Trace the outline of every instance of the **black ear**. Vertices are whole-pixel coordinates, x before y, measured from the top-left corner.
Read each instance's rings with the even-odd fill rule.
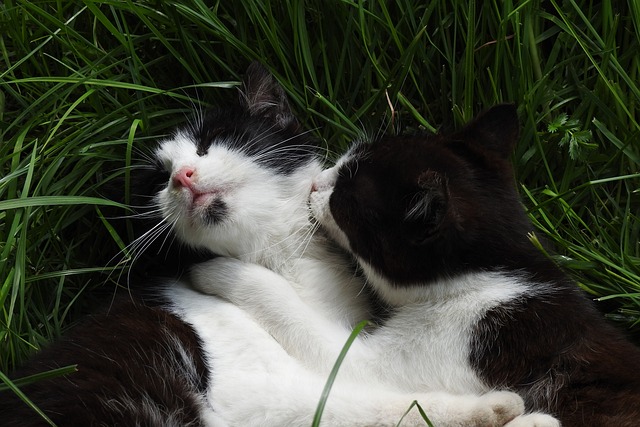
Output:
[[[465,127],[463,132],[468,133],[484,145],[484,147],[498,154],[504,158],[509,157],[517,141],[519,133],[519,123],[516,108],[514,104],[501,104],[493,107],[482,113]]]
[[[284,128],[297,121],[291,111],[285,91],[266,68],[258,62],[254,60],[249,66],[245,74],[243,81],[244,88],[241,94],[241,102],[251,116],[262,116],[276,123],[279,127]]]
[[[405,222],[408,228],[409,240],[415,245],[419,245],[425,243],[437,234],[440,229],[446,215],[449,204],[449,192],[446,177],[434,171],[426,171],[419,175],[417,183],[417,189],[410,202],[405,214]]]

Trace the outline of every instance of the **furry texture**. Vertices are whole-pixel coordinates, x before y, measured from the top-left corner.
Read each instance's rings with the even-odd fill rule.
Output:
[[[105,314],[96,315],[13,374],[14,378],[69,364],[78,364],[78,371],[63,378],[39,382],[25,387],[26,394],[60,425],[113,425],[308,426],[312,420],[326,377],[293,358],[256,320],[230,302],[192,290],[186,281],[170,279],[152,289],[154,304],[124,299],[113,304]],[[215,110],[158,144],[154,169],[146,169],[135,193],[140,200],[153,198],[164,219],[142,234],[141,247],[148,247],[155,240],[159,250],[175,236],[187,246],[182,252],[235,256],[234,262],[257,266],[279,278],[285,276],[294,284],[296,296],[313,305],[315,310],[347,331],[355,322],[370,316],[371,301],[361,278],[354,274],[352,262],[316,229],[309,217],[307,201],[313,177],[321,171],[316,149],[291,115],[282,90],[262,67],[254,64],[248,69],[240,105]],[[322,417],[329,426],[394,426],[416,399],[439,426],[501,426],[523,412],[523,401],[516,393],[502,392],[453,396],[447,393],[404,392],[380,386],[340,380],[333,390]],[[44,423],[13,395],[4,395],[0,401],[3,423],[10,425],[39,425]],[[416,410],[404,418],[404,425],[424,425]],[[246,276],[224,276],[226,270],[215,270],[224,284]],[[313,342],[298,342],[310,352]],[[197,270],[205,275],[214,263]],[[179,259],[181,266],[190,262],[188,257]]]
[[[403,311],[396,310],[387,323],[364,340],[358,340],[345,362],[346,367],[334,392],[339,396],[357,384],[365,385],[361,392],[382,389],[394,393],[420,393],[420,401],[434,421],[442,425],[456,424],[503,423],[509,420],[519,411],[516,399],[504,406],[510,415],[490,421],[473,416],[461,422],[470,409],[464,401],[473,401],[472,395],[507,396],[484,383],[468,363],[469,344],[467,339],[478,318],[502,302],[532,292],[526,284],[502,296],[510,281],[496,275],[487,277],[480,275],[468,277],[462,284],[487,285],[482,294],[466,294],[457,288],[462,297],[458,303],[434,305],[431,311],[420,305],[406,306]],[[288,257],[286,265],[256,258],[255,252],[245,253],[241,251],[226,254],[234,257],[220,257],[194,267],[192,281],[195,287],[207,293],[220,295],[248,312],[274,336],[283,347],[303,364],[323,377],[329,372],[357,317],[343,322],[344,313],[353,313],[363,283],[354,276],[345,282],[345,260],[328,256],[326,248],[332,246],[324,239],[315,235],[305,243],[306,251]],[[517,420],[524,425],[556,426],[557,421],[543,414],[536,414]],[[312,227],[303,208],[297,221],[290,219],[285,222],[293,228],[288,232]],[[307,191],[298,202],[302,208],[310,192],[319,193],[319,187],[306,180]],[[188,189],[189,185],[179,184],[175,190],[192,198],[203,191]],[[443,405],[441,390],[466,396],[449,396],[450,404]],[[212,238],[211,243],[203,242],[211,251],[216,251],[217,238]],[[426,316],[435,311],[444,319],[456,318],[454,322],[440,321],[437,316]],[[212,235],[210,227],[195,233],[207,237]],[[377,400],[374,394],[368,393],[367,403]],[[326,297],[339,295],[339,299],[332,298],[330,303],[323,303]],[[416,211],[411,215],[421,219],[425,215]],[[310,379],[299,382],[298,386],[311,384]],[[443,281],[441,288],[446,289],[450,283]],[[190,206],[182,200],[177,206]],[[197,313],[197,309],[189,308],[188,313]],[[347,156],[357,155],[357,148]],[[223,227],[225,221],[219,221],[218,226]],[[459,398],[460,406],[452,403]],[[301,262],[306,268],[296,268]],[[312,296],[307,292],[319,292]],[[220,338],[206,341],[217,342]],[[279,358],[269,357],[272,362]]]
[[[336,241],[354,254],[376,294],[394,310],[384,325],[354,343],[340,373],[354,381],[383,384],[394,390],[424,390],[431,387],[444,391],[481,393],[499,387],[512,387],[525,395],[530,410],[558,414],[567,425],[580,425],[596,414],[586,406],[578,413],[567,404],[574,394],[558,404],[553,391],[572,392],[565,382],[571,376],[579,385],[583,379],[570,373],[555,383],[548,376],[557,368],[544,363],[561,357],[576,337],[594,339],[583,331],[583,321],[604,325],[600,338],[628,353],[627,361],[635,359],[636,349],[616,338],[610,341],[615,332],[593,317],[597,316],[587,301],[561,272],[533,248],[526,238],[530,228],[513,185],[513,177],[508,155],[517,135],[517,122],[513,106],[498,106],[461,131],[451,136],[390,138],[373,145],[360,145],[351,150],[336,166],[317,176],[311,196],[311,207],[316,218]],[[210,262],[206,273],[195,271],[194,282],[250,311],[295,357],[326,372],[350,331],[322,316],[298,297],[288,282],[257,267],[219,258]],[[535,425],[558,425],[558,421],[540,412],[526,418]],[[619,422],[636,418],[635,409],[620,409]],[[570,318],[557,308],[566,302],[578,311]],[[602,359],[602,367],[611,363],[622,368],[625,359]],[[626,381],[626,396],[634,396],[635,379]],[[593,425],[602,425],[603,419],[595,418]],[[603,357],[597,349],[590,356]]]
[[[325,195],[320,191],[312,197],[317,217],[357,258],[371,284],[382,299],[404,311],[418,303],[426,309],[439,302],[451,306],[451,312],[436,320],[425,311],[425,323],[432,321],[452,322],[469,315],[468,308],[475,312],[464,329],[466,349],[462,355],[475,377],[488,387],[508,387],[522,394],[529,409],[548,412],[558,417],[564,426],[635,425],[640,416],[640,376],[635,368],[640,362],[640,351],[601,318],[591,303],[564,274],[529,243],[527,235],[532,229],[517,195],[509,155],[517,139],[517,119],[513,105],[501,105],[493,108],[456,134],[444,137],[419,137],[389,138],[360,150],[359,155],[346,160],[341,167],[327,172]]]
[[[358,321],[373,316],[369,310],[372,304],[361,277],[355,274],[351,261],[317,230],[309,218],[308,201],[313,179],[322,170],[315,149],[299,128],[287,106],[282,104],[282,90],[269,76],[249,71],[245,100],[258,101],[264,105],[246,108],[251,129],[235,127],[216,132],[208,147],[195,137],[209,132],[180,133],[160,145],[156,155],[170,176],[167,186],[157,194],[157,203],[181,240],[223,256],[195,268],[196,284],[216,282],[220,287],[235,287],[236,282],[255,281],[245,273],[242,266],[256,266],[261,285],[278,288],[277,280],[284,276],[294,295],[314,307],[314,312],[348,330]],[[173,302],[175,312],[196,328],[204,343],[206,357],[214,367],[209,397],[214,410],[231,425],[307,425],[314,413],[327,373],[312,364],[295,360],[250,316],[234,305],[212,296],[198,295],[185,286],[173,285],[164,290],[168,300]],[[387,388],[375,383],[360,384],[346,380],[335,385],[323,416],[329,425],[394,425],[414,400],[418,399],[433,420],[441,425],[502,425],[522,412],[520,397],[509,392],[496,392],[481,396],[470,394],[456,396],[412,390]],[[425,422],[413,411],[405,420],[406,425],[421,425]],[[268,293],[259,288],[252,290],[258,300],[265,294],[264,306],[269,306]],[[300,340],[296,344],[312,352],[314,340]],[[220,126],[219,122],[205,118],[204,127]],[[212,218],[211,205],[226,207],[223,211],[217,208]],[[225,268],[226,263],[236,263],[241,268]],[[267,316],[278,317],[277,308]]]
[[[53,346],[40,353],[23,368],[13,373],[14,379],[61,367],[77,364],[77,371],[64,377],[35,382],[23,387],[22,391],[59,426],[199,426],[206,425],[205,419],[213,416],[205,399],[208,377],[208,369],[197,337],[193,329],[167,310],[122,299],[114,303],[110,310],[89,317]],[[49,425],[12,393],[4,392],[0,401],[0,412],[5,426],[42,426]]]

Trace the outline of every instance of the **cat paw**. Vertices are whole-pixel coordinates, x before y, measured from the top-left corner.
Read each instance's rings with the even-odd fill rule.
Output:
[[[532,413],[530,414],[522,415],[515,418],[511,422],[507,423],[505,427],[560,427],[561,425],[560,421],[550,415],[541,413]]]
[[[505,391],[493,391],[480,396],[478,404],[480,408],[488,408],[489,411],[488,418],[489,423],[485,424],[480,423],[479,425],[503,426],[518,417],[524,413],[525,408],[523,399],[516,393]]]
[[[225,299],[232,303],[243,307],[248,305],[252,307],[254,302],[259,301],[270,295],[274,299],[282,293],[282,289],[290,288],[289,283],[280,275],[262,266],[227,257],[218,257],[192,267],[190,275],[191,286],[198,291]]]
[[[249,286],[251,284],[241,278],[245,269],[251,268],[252,265],[233,258],[223,257],[217,257],[211,260],[195,265],[190,272],[191,285],[195,289],[206,294],[215,295],[233,302],[242,292],[242,286]]]
[[[523,414],[525,407],[522,398],[517,394],[506,391],[493,391],[480,396],[472,395],[451,395],[439,393],[434,393],[419,397],[418,402],[432,423],[440,427],[502,427]],[[424,421],[417,417],[418,411],[411,411],[401,424],[403,426],[423,425]]]

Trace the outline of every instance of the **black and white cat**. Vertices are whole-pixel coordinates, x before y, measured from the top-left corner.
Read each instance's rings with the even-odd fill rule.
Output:
[[[354,342],[342,366],[341,375],[360,382],[374,381],[395,387],[416,390],[431,388],[457,393],[509,388],[522,394],[529,410],[553,414],[566,426],[633,426],[640,420],[640,351],[603,320],[592,304],[563,272],[529,243],[528,235],[532,230],[516,191],[509,156],[519,134],[515,107],[503,104],[488,111],[458,133],[446,136],[389,137],[372,144],[360,144],[316,178],[309,200],[315,217],[336,241],[355,256],[375,293],[393,309],[385,324]],[[252,314],[294,356],[325,371],[330,368],[350,330],[327,319],[300,300],[285,279],[258,266],[229,259],[216,259],[197,267],[192,276],[197,287],[230,300]],[[558,425],[557,421],[546,415],[534,414],[536,425]]]
[[[124,298],[82,323],[11,376],[17,378],[76,363],[78,371],[65,377],[39,381],[22,387],[25,394],[58,425],[161,426],[309,426],[327,376],[291,357],[269,333],[247,313],[223,299],[193,291],[186,280],[170,279],[151,291],[152,299]],[[316,147],[291,114],[283,91],[261,66],[253,64],[247,72],[241,105],[221,107],[160,143],[155,153],[158,167],[141,181],[163,214],[163,220],[184,244],[230,257],[280,273],[294,283],[296,297],[313,306],[314,312],[347,330],[356,322],[370,316],[371,301],[350,261],[323,236],[309,219],[308,198],[314,177],[322,171]],[[322,415],[324,424],[332,426],[394,426],[416,399],[438,426],[497,426],[523,419],[523,400],[515,393],[484,389],[482,395],[465,391],[456,396],[434,388],[420,389],[391,387],[370,382],[337,381]],[[42,419],[10,392],[0,397],[0,416],[3,425],[46,425]],[[416,410],[405,417],[403,425],[424,425]],[[316,338],[300,341],[301,352],[312,352]],[[220,279],[224,284],[242,279],[242,275]],[[170,241],[174,237],[162,235],[161,241]]]
[[[640,349],[631,344],[620,332],[602,319],[593,304],[563,272],[531,244],[528,236],[533,230],[517,194],[510,156],[519,134],[518,119],[514,105],[500,105],[489,110],[459,132],[450,136],[389,138],[372,145],[357,147],[334,168],[318,176],[310,201],[315,216],[328,232],[356,257],[375,293],[397,310],[389,325],[356,345],[349,367],[355,371],[381,360],[381,352],[390,334],[414,332],[403,324],[403,317],[414,316],[425,326],[425,341],[443,352],[435,359],[448,361],[440,365],[441,379],[454,383],[471,378],[483,387],[508,388],[522,394],[528,409],[554,414],[564,426],[636,426],[640,417]],[[462,373],[454,364],[462,363],[468,371]],[[457,390],[442,382],[442,390]],[[402,355],[407,347],[391,350]],[[440,333],[439,342],[432,339]]]

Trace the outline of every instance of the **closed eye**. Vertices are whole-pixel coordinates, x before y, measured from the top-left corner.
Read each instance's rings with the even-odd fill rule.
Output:
[[[164,182],[168,183],[171,175],[170,170],[171,170],[171,166],[168,162],[164,162],[157,158],[154,164],[154,168],[157,180],[158,181]]]

